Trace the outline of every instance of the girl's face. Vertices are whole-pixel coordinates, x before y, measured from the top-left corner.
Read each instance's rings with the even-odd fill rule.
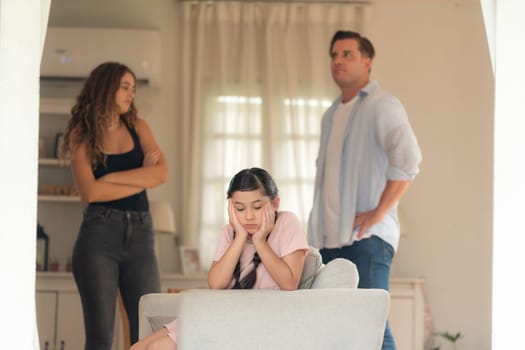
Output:
[[[262,222],[264,210],[264,206],[269,203],[272,207],[272,210],[277,210],[279,203],[279,197],[276,197],[273,201],[259,190],[252,191],[237,191],[233,193],[231,198],[236,216],[241,225],[244,227],[249,234],[255,234],[259,229]]]
[[[115,102],[119,109],[119,114],[127,113],[132,103],[135,96],[135,81],[131,73],[128,72],[123,75],[121,79],[119,88],[115,95]]]

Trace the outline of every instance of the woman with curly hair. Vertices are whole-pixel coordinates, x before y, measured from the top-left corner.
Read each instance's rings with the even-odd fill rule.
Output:
[[[138,339],[138,302],[143,294],[160,291],[160,278],[154,248],[154,237],[146,190],[162,184],[167,180],[167,166],[166,161],[146,121],[138,116],[134,103],[136,79],[134,73],[122,63],[108,62],[96,67],[87,78],[71,112],[71,117],[65,132],[62,152],[70,154],[72,172],[84,209],[82,222],[73,251],[73,274],[80,294],[83,310],[86,341],[85,350],[110,350],[112,346],[117,291],[120,291],[129,320],[131,344]]]

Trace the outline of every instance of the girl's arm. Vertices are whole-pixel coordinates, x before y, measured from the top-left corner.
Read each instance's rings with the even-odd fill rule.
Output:
[[[222,257],[218,260],[213,262],[208,275],[208,284],[211,289],[224,289],[228,288],[232,280],[235,267],[240,258],[244,243],[239,237],[235,237],[231,245],[227,249]]]
[[[88,158],[85,143],[72,147],[71,162],[71,168],[77,189],[78,190],[83,204],[115,200],[129,196],[140,192],[145,189],[137,186],[131,186],[114,184],[98,180],[94,178],[93,171]]]
[[[153,188],[166,182],[168,173],[166,160],[162,152],[156,142],[152,132],[145,120],[141,118],[137,118],[135,125],[135,129],[139,137],[141,147],[145,155],[144,166],[134,169],[110,173],[100,178],[101,181],[122,185],[127,185],[145,188]]]
[[[304,265],[305,257],[304,250],[297,250],[281,258],[276,255],[269,245],[265,242],[261,242],[255,247],[266,269],[272,278],[282,290],[296,290],[299,284]]]
[[[273,250],[268,244],[266,238],[273,227],[275,222],[274,209],[267,203],[265,206],[265,211],[261,228],[253,237],[253,241],[260,258],[266,269],[272,278],[282,290],[294,290],[298,287],[304,266],[305,256],[304,249],[297,250],[281,258],[275,254]]]

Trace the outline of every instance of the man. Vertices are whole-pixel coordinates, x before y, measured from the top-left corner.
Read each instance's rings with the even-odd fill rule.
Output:
[[[346,258],[355,263],[359,273],[359,287],[389,289],[389,277],[392,259],[398,245],[400,232],[397,214],[397,204],[418,172],[421,159],[420,150],[404,109],[400,101],[380,88],[377,83],[370,81],[370,73],[375,51],[371,42],[357,32],[347,31],[337,31],[332,39],[330,49],[332,77],[340,89],[341,95],[325,113],[322,120],[313,205],[308,224],[308,237],[310,244],[320,249],[324,264],[335,258]],[[396,349],[395,344],[387,322],[382,350]]]

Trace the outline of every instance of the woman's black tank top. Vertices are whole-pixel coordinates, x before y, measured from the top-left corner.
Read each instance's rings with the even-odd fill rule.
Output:
[[[143,166],[144,154],[140,145],[139,138],[134,128],[130,127],[123,119],[125,125],[129,132],[133,140],[133,149],[128,152],[120,154],[111,154],[107,155],[106,166],[100,162],[93,171],[94,177],[97,179],[109,173],[114,172],[138,168]],[[111,201],[92,203],[94,204],[110,208],[122,210],[143,211],[148,211],[149,209],[146,190],[144,190],[139,193],[123,198]]]

